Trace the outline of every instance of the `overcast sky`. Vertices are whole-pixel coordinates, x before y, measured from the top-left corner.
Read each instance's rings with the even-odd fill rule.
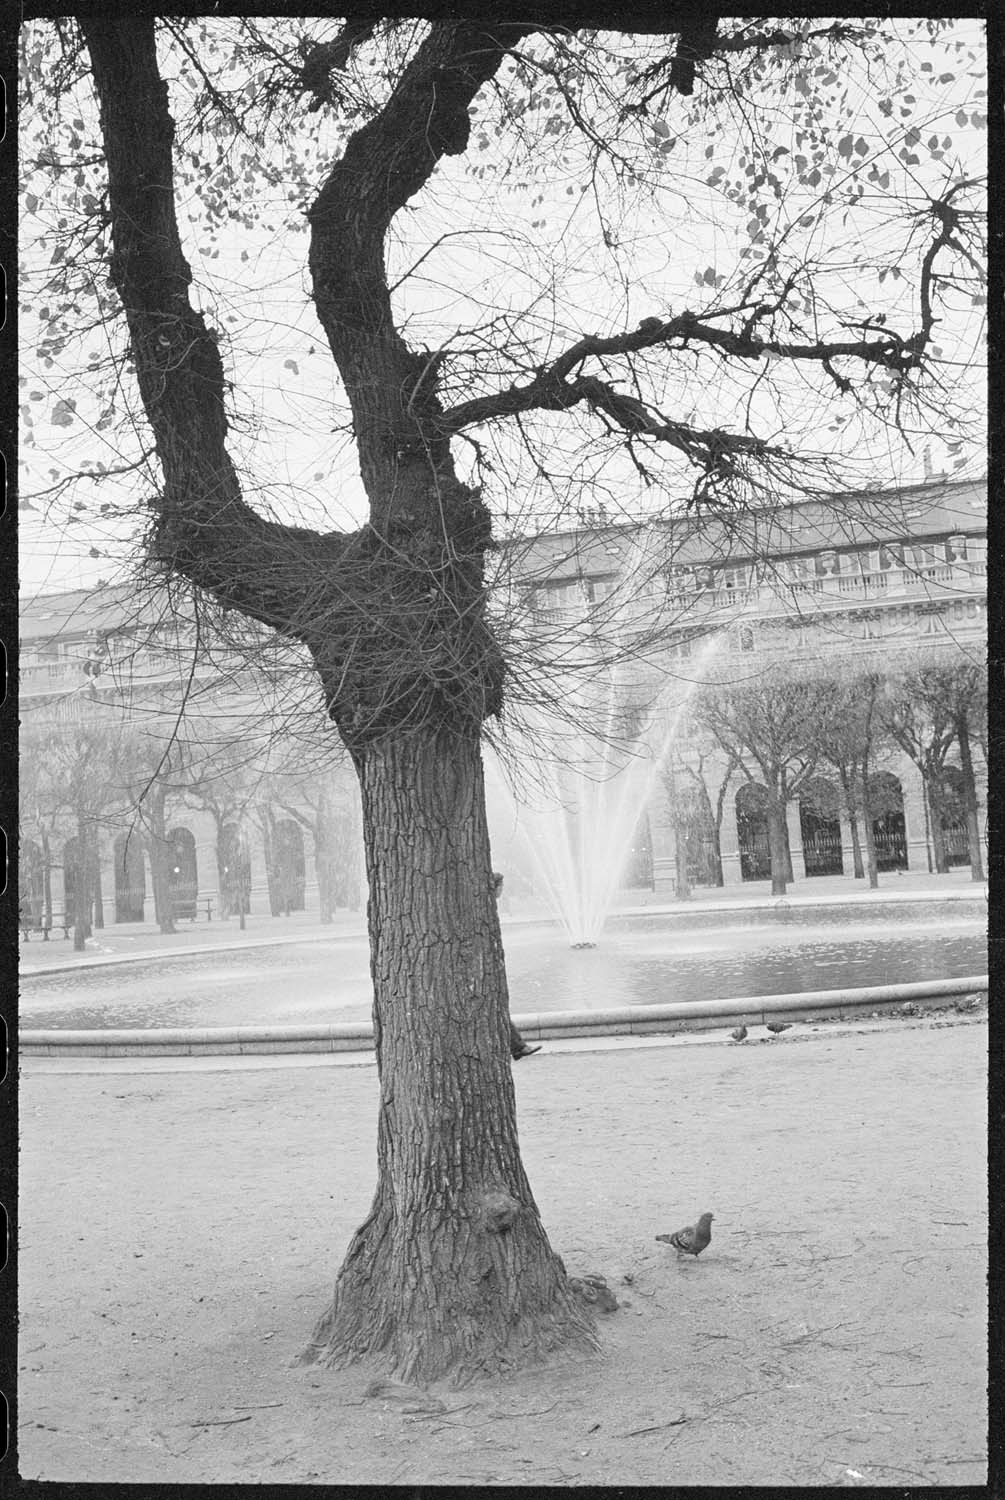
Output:
[[[483,325],[505,313],[515,332],[552,356],[584,332],[607,334],[634,327],[645,316],[707,305],[710,289],[696,290],[696,278],[709,269],[728,279],[737,270],[737,211],[706,181],[711,168],[736,156],[736,142],[725,140],[709,161],[705,131],[686,127],[687,101],[674,100],[655,130],[673,142],[657,191],[620,203],[611,182],[596,193],[584,160],[575,156],[534,181],[534,162],[503,179],[494,136],[478,149],[479,113],[468,155],[446,161],[419,199],[391,227],[388,262],[400,327],[415,346],[473,351],[496,335]],[[326,528],[358,525],[367,512],[335,371],[309,297],[305,195],[276,188],[255,227],[206,224],[212,174],[202,174],[200,191],[182,183],[178,193],[183,236],[195,277],[193,291],[210,322],[221,331],[225,363],[235,382],[234,451],[250,500],[282,517]],[[68,202],[85,198],[94,178],[53,193],[50,171],[32,168],[41,143],[25,110],[23,148],[22,400],[31,419],[30,445],[22,445],[21,522],[21,590],[29,595],[117,578],[131,553],[136,526],[114,522],[110,512],[136,495],[137,479],[62,482],[82,465],[112,469],[136,460],[140,446],[122,415],[138,408],[135,392],[120,388],[111,420],[83,370],[90,361],[97,369],[121,353],[121,329],[101,326],[38,358],[48,268]],[[984,171],[981,82],[960,68],[951,83],[937,82],[940,54],[918,46],[918,122],[925,131],[952,136],[951,155],[973,176]],[[668,415],[706,425],[737,420],[746,391],[723,380],[716,392],[688,390],[687,372],[670,367],[662,389],[651,392]],[[871,449],[850,443],[863,475],[884,474],[890,483],[922,477],[924,441],[913,456],[877,431]],[[881,165],[890,161],[906,127],[880,113],[869,79],[854,79],[860,107],[856,125]],[[848,311],[859,294],[909,327],[910,289],[904,280],[854,287],[853,239],[848,240]],[[938,332],[948,360],[979,357],[983,313],[963,310]],[[527,486],[508,517],[505,489],[491,497],[502,527],[533,525],[555,501]],[[75,131],[81,156],[96,144],[96,122],[85,89],[65,109],[61,132]],[[645,509],[646,493],[626,463],[598,471],[598,481],[625,496],[625,511]],[[557,461],[564,444],[579,481],[591,480],[590,462],[579,459],[585,413],[554,431]],[[880,191],[871,188],[859,212],[893,238],[904,233]],[[803,407],[819,446],[840,451],[845,435],[813,417],[807,394]],[[914,195],[939,186],[939,164],[925,160],[913,169]],[[767,384],[754,395],[754,413],[767,434],[775,417]],[[783,208],[793,224],[813,202],[812,192],[792,189]],[[938,440],[926,443],[936,469],[952,461]],[[971,405],[982,406],[983,374],[971,377]],[[983,471],[980,449],[968,452],[967,475]],[[982,31],[971,21],[965,28],[983,57]],[[464,472],[471,452],[462,440],[454,446]],[[304,150],[323,158],[321,137]],[[51,141],[66,160],[66,139]]]

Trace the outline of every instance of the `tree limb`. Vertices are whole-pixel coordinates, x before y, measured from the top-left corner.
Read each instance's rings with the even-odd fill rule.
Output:
[[[297,636],[318,571],[341,557],[345,539],[269,522],[248,507],[226,447],[225,378],[216,337],[189,299],[190,270],[182,251],[174,203],[172,151],[174,124],[168,110],[167,88],[158,71],[153,17],[86,15],[79,22],[91,56],[108,168],[113,247],[111,273],[125,309],[139,386],[164,479],[163,490],[149,499],[154,519],[151,554],[215,595],[225,607],[237,609],[275,629]]]
[[[540,367],[532,381],[464,402],[447,410],[440,421],[441,431],[452,434],[471,426],[529,410],[563,410],[595,391],[599,381],[587,385],[585,376],[570,384],[566,376],[592,356],[597,358],[634,354],[656,347],[686,347],[690,344],[705,344],[729,358],[752,360],[771,357],[819,363],[843,390],[847,383],[837,376],[832,363],[836,358],[852,358],[902,374],[919,366],[933,323],[930,295],[933,262],[939,250],[948,244],[958,249],[952,238],[956,223],[947,197],[931,207],[940,224],[940,231],[926,253],[922,268],[922,324],[908,339],[891,329],[882,328],[880,338],[820,339],[813,342],[791,342],[756,336],[756,322],[775,305],[763,302],[752,309],[739,330],[713,326],[708,318],[749,310],[749,303],[702,317],[688,310],[668,318],[645,317],[634,331],[606,337],[586,335],[545,366]],[[621,422],[630,430],[637,430],[629,420]],[[620,399],[623,412],[627,410],[627,398]]]

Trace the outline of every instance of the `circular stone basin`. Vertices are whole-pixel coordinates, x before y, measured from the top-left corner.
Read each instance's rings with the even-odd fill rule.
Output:
[[[927,903],[877,911],[876,907],[791,908],[742,914],[758,920],[737,923],[732,912],[612,917],[595,949],[574,950],[559,927],[549,924],[503,925],[512,1015],[720,999],[958,978],[987,972],[986,917],[968,903]],[[370,1020],[371,991],[368,950],[363,938],[336,938],[199,955],[167,955],[57,975],[21,976],[20,1025],[27,1029],[149,1028],[325,1024]]]

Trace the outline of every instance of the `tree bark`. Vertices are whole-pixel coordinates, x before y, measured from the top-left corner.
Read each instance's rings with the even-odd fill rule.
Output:
[[[772,888],[772,895],[782,895],[786,894],[788,873],[791,867],[788,848],[785,806],[777,794],[769,789],[769,799],[767,805],[767,818]]]
[[[419,1381],[498,1374],[565,1348],[595,1348],[593,1320],[568,1285],[562,1262],[549,1246],[519,1155],[509,1048],[508,999],[485,816],[482,764],[477,739],[426,729],[372,743],[356,760],[362,788],[374,991],[374,1033],[380,1085],[377,1192],[369,1215],[351,1242],[326,1310],[303,1357],[336,1366],[379,1352],[399,1379]]]
[[[973,765],[967,710],[963,709],[955,717],[954,721],[960,756],[960,766],[964,792],[965,812],[972,880],[983,882],[984,878],[976,787]]]

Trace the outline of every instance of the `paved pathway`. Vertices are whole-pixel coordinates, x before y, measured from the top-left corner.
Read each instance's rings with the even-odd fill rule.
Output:
[[[362,1397],[367,1373],[291,1370],[373,1189],[376,1078],[373,1066],[295,1066],[277,1057],[258,1067],[160,1070],[26,1067],[21,1078],[20,1259],[20,1471],[25,1478],[115,1482],[640,1485],[981,1485],[985,1476],[986,1027],[982,1022],[921,1020],[886,1028],[841,1028],[755,1045],[685,1043],[548,1049],[515,1068],[523,1155],[550,1238],[572,1271],[601,1271],[617,1289],[623,1307],[603,1324],[605,1359],[581,1369],[554,1369],[448,1398],[449,1414],[431,1421]],[[715,1240],[700,1262],[680,1262],[653,1238],[707,1208],[715,1211]]]

